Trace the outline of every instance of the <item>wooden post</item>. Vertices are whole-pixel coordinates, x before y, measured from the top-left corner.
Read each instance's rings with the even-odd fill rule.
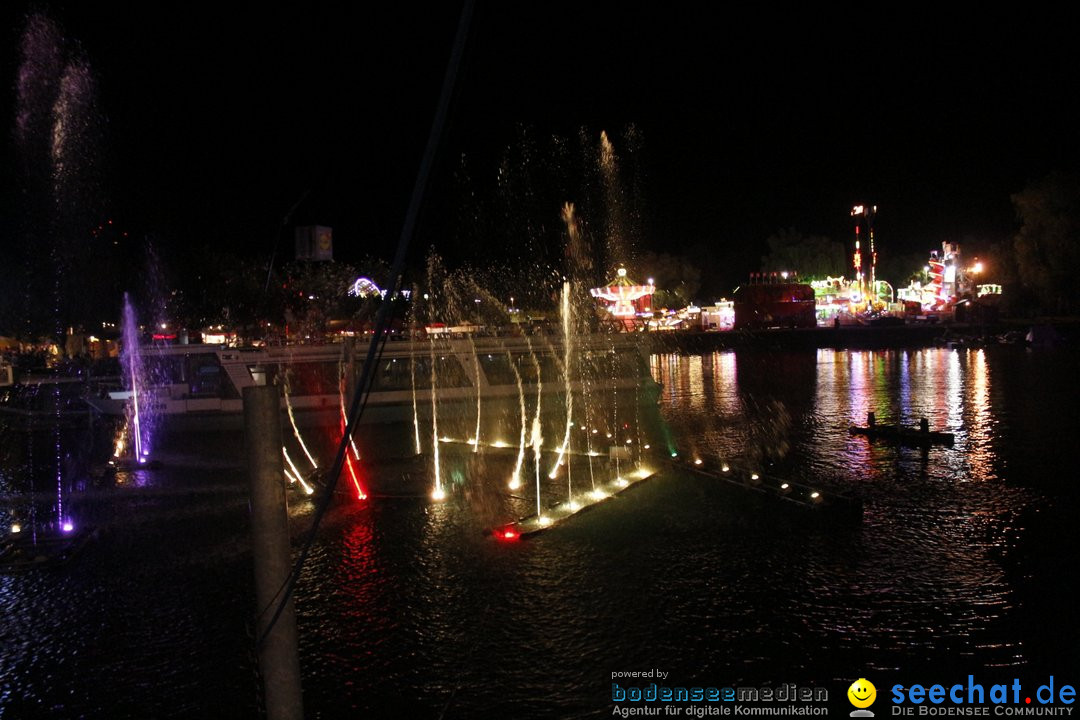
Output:
[[[291,573],[292,565],[283,469],[280,397],[277,385],[244,387],[243,392],[246,456],[251,498],[250,504],[257,613],[257,637],[262,641],[257,658],[263,681],[265,703],[268,720],[303,720],[303,711],[295,611],[291,597],[272,626],[284,584]]]

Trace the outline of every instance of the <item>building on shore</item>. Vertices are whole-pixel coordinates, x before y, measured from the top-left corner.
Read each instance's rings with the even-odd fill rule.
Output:
[[[733,302],[734,316],[733,329],[752,329],[782,327],[796,328],[801,327],[817,327],[816,306],[814,288],[809,284],[792,281],[774,273],[770,275],[753,276],[751,284],[741,286],[735,290]]]

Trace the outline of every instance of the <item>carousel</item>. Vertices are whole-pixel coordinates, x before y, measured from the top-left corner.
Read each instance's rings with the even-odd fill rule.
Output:
[[[613,320],[628,330],[635,329],[642,324],[640,318],[650,318],[652,314],[651,300],[656,288],[651,279],[646,285],[638,284],[629,278],[624,266],[617,269],[616,277],[604,287],[590,289],[591,295],[600,301]]]

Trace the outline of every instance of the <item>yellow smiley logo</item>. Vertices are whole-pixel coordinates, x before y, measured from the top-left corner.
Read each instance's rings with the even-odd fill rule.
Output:
[[[866,708],[873,704],[876,698],[876,689],[874,685],[864,678],[861,678],[852,683],[847,692],[848,698],[852,705],[857,708]]]

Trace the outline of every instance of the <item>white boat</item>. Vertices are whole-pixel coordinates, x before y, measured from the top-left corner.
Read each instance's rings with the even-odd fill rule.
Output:
[[[183,418],[189,426],[210,429],[241,424],[244,387],[272,384],[282,387],[282,411],[290,410],[299,425],[337,424],[362,372],[367,346],[339,343],[326,345],[241,348],[206,345],[178,345],[141,348],[146,377],[156,378],[137,398],[141,411],[166,422]],[[432,416],[433,396],[440,416],[453,417],[456,406],[463,416],[472,406],[502,399],[516,407],[524,396],[533,408],[535,397],[565,396],[568,381],[562,371],[566,351],[559,336],[433,338],[425,340],[387,342],[378,359],[360,423],[408,422]],[[634,335],[612,334],[573,339],[569,387],[572,394],[598,397],[611,392],[622,405],[654,385],[649,374],[646,351]],[[86,398],[88,403],[103,415],[123,415],[132,399],[132,391],[117,389]],[[563,404],[544,399],[545,406],[553,410]]]

